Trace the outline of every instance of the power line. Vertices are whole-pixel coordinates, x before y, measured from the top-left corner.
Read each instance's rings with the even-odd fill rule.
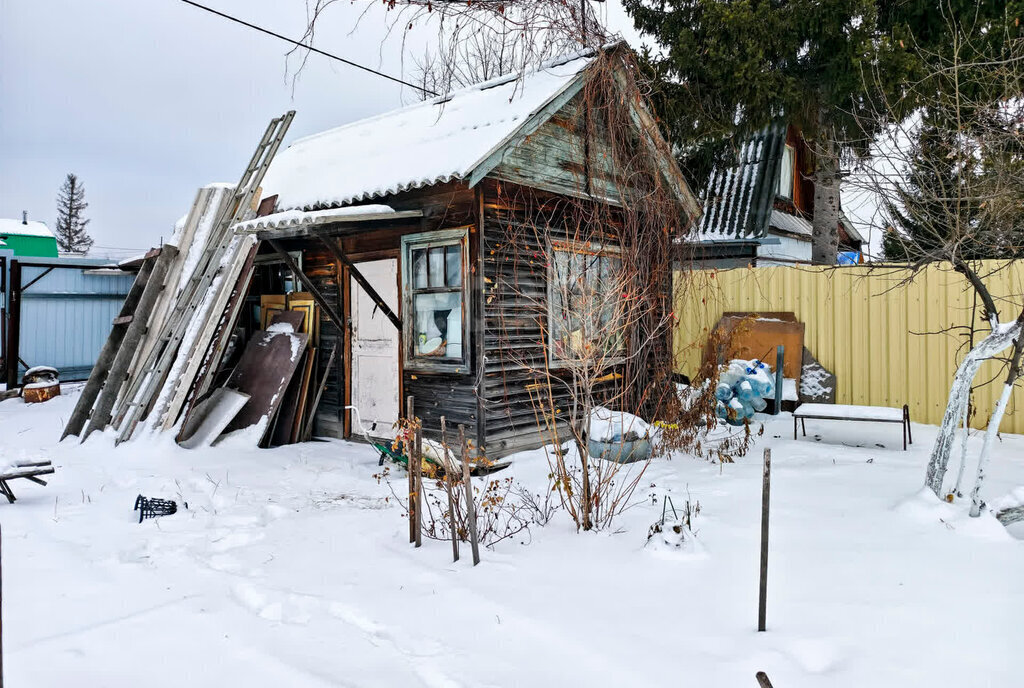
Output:
[[[190,0],[181,0],[182,2],[226,19],[308,50],[338,61],[350,66],[418,90],[433,96],[439,95],[438,93],[387,74],[327,52],[305,43],[298,41],[212,8]]]

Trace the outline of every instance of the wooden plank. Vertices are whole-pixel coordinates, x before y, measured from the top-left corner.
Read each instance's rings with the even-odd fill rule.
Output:
[[[459,435],[462,454],[462,475],[467,503],[466,508],[467,519],[474,566],[478,565],[480,560],[476,519],[475,503],[473,493],[468,461],[469,449],[465,434],[465,425],[459,425]]]
[[[239,283],[247,284],[254,256],[255,242],[250,239],[247,244],[245,239],[236,249],[212,299],[207,295],[196,310],[197,316],[205,318],[202,328],[190,344],[184,368],[175,380],[167,380],[164,384],[174,384],[174,392],[161,410],[158,406],[154,411],[154,420],[162,423],[163,429],[168,430],[174,426],[187,402],[194,385],[208,359],[207,354],[211,346],[216,346],[216,336],[226,316],[233,323],[230,305],[238,300],[234,298],[240,288]],[[207,373],[214,366],[206,366]]]
[[[326,388],[329,376],[337,354],[338,344],[335,340],[335,344],[327,361],[324,373],[318,386],[317,392],[311,405],[307,415],[308,417],[304,428],[299,438],[299,441],[308,441],[311,437],[315,422],[316,414],[323,394]]]
[[[269,434],[270,439],[269,446],[281,446],[293,443],[293,430],[296,418],[300,411],[302,389],[306,371],[310,364],[313,350],[310,346],[307,351],[295,374],[292,378],[288,386],[278,412],[273,429]]]
[[[302,373],[302,377],[300,386],[296,413],[293,421],[290,435],[290,439],[292,443],[300,441],[301,433],[304,426],[304,422],[309,401],[312,372],[315,365],[317,349],[310,346],[306,363]]]
[[[227,305],[214,333],[212,344],[207,350],[201,366],[187,398],[184,415],[187,416],[198,400],[205,397],[219,370],[224,355],[243,307],[251,283],[258,246],[254,244],[250,249]]]
[[[146,331],[146,324],[156,302],[164,287],[164,281],[169,265],[179,251],[173,245],[165,245],[155,264],[135,310],[137,317],[128,325],[95,404],[87,427],[80,440],[84,442],[93,431],[98,430],[102,431],[111,421],[113,408],[128,374],[129,365],[135,357],[142,339]]]
[[[88,380],[64,429],[61,440],[70,435],[78,435],[84,426],[95,401],[107,377],[108,373],[127,330],[124,326],[130,323],[135,310],[153,271],[156,260],[148,257],[144,262],[123,304],[118,317],[114,319],[112,328],[101,350]]]
[[[282,245],[278,241],[268,240],[269,244],[278,254],[289,269],[296,275],[319,306],[341,332],[345,329],[345,322],[328,301],[324,297],[315,284],[297,265]]]
[[[449,524],[453,553],[453,562],[458,562],[460,555],[454,505],[454,484],[457,479],[454,468],[454,462],[449,459],[449,451],[446,433],[446,420],[443,415],[440,420],[441,428],[441,441],[443,453],[443,467],[445,472],[444,479],[448,502],[448,512]]]

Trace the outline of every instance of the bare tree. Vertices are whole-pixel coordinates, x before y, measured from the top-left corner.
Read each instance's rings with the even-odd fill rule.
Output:
[[[971,345],[955,373],[942,423],[926,470],[926,485],[938,496],[943,496],[943,483],[955,441],[957,425],[963,426],[959,475],[947,499],[961,495],[966,448],[967,414],[972,384],[982,363],[1011,348],[1002,396],[990,419],[972,491],[972,515],[979,515],[982,504],[980,495],[989,453],[1013,387],[1019,377],[1024,309],[1007,320],[1001,315],[999,298],[989,288],[990,277],[1008,264],[982,261],[982,256],[1000,256],[1012,259],[1024,254],[1024,98],[1024,41],[1010,38],[994,47],[976,34],[976,28],[950,22],[952,45],[943,53],[915,51],[925,68],[921,79],[907,85],[904,97],[922,107],[902,123],[880,126],[880,122],[894,122],[901,102],[876,102],[873,122],[866,123],[865,130],[885,132],[872,143],[877,156],[864,172],[849,180],[880,198],[882,228],[888,231],[887,253],[897,246],[913,275],[931,263],[947,263],[962,276],[983,307],[982,314],[988,333]],[[922,141],[941,152],[922,155]],[[913,231],[896,231],[894,227],[906,227],[910,217]]]

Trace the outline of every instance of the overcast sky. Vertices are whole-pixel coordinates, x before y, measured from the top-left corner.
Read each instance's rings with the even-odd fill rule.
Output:
[[[53,227],[57,192],[67,172],[77,173],[85,185],[90,231],[98,247],[146,248],[169,236],[176,220],[187,212],[197,187],[212,181],[236,181],[270,118],[293,108],[297,113],[288,140],[398,107],[414,99],[411,90],[314,54],[293,87],[286,64],[287,44],[196,9],[176,0],[0,0],[0,217],[20,217],[22,209]],[[378,0],[336,3],[318,34],[317,47],[396,75],[403,71],[401,35],[386,38],[389,21]],[[205,4],[290,36],[300,37],[305,27],[305,0],[203,0]],[[637,39],[617,2],[608,3],[609,23]],[[368,4],[371,13],[356,22]]]

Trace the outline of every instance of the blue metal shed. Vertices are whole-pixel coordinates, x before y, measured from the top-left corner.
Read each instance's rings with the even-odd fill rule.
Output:
[[[4,314],[4,359],[10,350],[12,279],[20,271],[20,322],[15,331],[17,335],[18,377],[27,367],[46,365],[58,368],[62,382],[87,379],[134,280],[135,274],[120,269],[108,259],[75,257],[45,258],[14,258],[4,255],[0,260],[0,306]],[[20,269],[12,269],[15,261],[20,264]]]

